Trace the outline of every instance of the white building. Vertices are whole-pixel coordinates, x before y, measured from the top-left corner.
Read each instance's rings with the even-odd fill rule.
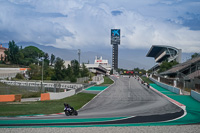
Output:
[[[111,66],[112,65],[108,64],[108,60],[103,60],[102,57],[102,55],[99,59],[96,55],[94,64],[96,64],[100,65],[105,68],[108,70],[106,71],[110,71],[111,70]]]
[[[64,61],[64,64],[67,69],[69,64],[71,67],[71,61]]]
[[[108,60],[103,60],[101,56],[99,59],[96,55],[95,59],[94,64],[85,64],[88,69],[92,72],[96,74],[105,74],[103,75],[108,74],[109,74],[111,69],[111,65],[109,63],[108,65]]]

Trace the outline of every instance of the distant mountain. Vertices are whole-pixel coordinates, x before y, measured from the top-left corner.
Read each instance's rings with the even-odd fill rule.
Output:
[[[148,69],[155,65],[155,63],[154,58],[145,57],[149,49],[124,49],[119,47],[119,58],[118,63],[119,61],[118,67],[120,68],[129,69],[133,69],[137,67],[141,68]],[[32,42],[20,42],[16,44],[20,47],[22,46],[24,48],[28,46],[33,46],[37,47],[47,53],[48,53],[50,57],[52,53],[53,54],[57,57],[59,57],[63,59],[64,60],[74,60],[74,59],[78,60],[78,55],[77,50],[73,50],[67,49],[56,48],[52,46],[46,46],[42,45]],[[100,49],[97,51],[81,51],[81,62],[88,63],[94,63],[95,57],[96,56],[101,56],[109,61],[109,64],[112,64],[112,47],[109,48],[111,49]],[[183,53],[182,56],[182,62],[183,62],[190,58],[193,53]],[[2,43],[3,45],[3,47],[8,47],[6,43]]]

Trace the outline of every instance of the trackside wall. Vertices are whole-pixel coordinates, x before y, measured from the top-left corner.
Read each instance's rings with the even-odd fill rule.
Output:
[[[195,91],[191,90],[191,96],[195,99],[200,102],[200,93],[199,93]]]
[[[49,93],[42,93],[41,96],[41,100],[40,98],[41,101],[50,100],[50,96]]]
[[[49,93],[42,93],[41,96],[41,101],[48,100],[54,100],[61,99],[71,96],[75,94],[75,90],[74,89],[66,92],[52,93],[53,92]]]
[[[61,99],[71,96],[75,94],[75,90],[74,89],[66,92],[52,93],[51,91],[50,95],[50,99],[53,100],[57,99]]]
[[[17,101],[21,102],[21,97],[23,96],[19,94],[17,95],[0,95],[0,102],[12,102]]]
[[[181,94],[181,90],[178,88],[168,85],[164,83],[162,83],[154,79],[149,77],[149,79],[158,85],[166,89],[179,95]]]

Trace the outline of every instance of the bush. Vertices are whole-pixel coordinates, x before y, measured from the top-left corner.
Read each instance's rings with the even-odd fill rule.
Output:
[[[70,78],[70,82],[74,83],[77,82],[77,78],[74,76],[73,76]]]
[[[41,93],[39,92],[29,92],[22,94],[22,98],[29,98],[36,97],[40,97]]]
[[[15,78],[18,79],[24,79],[24,78],[23,74],[19,73],[18,72]]]

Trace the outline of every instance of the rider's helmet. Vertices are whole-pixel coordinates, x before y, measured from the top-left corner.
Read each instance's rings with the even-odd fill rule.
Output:
[[[63,105],[68,107],[70,105],[66,103],[63,103],[65,104]]]

